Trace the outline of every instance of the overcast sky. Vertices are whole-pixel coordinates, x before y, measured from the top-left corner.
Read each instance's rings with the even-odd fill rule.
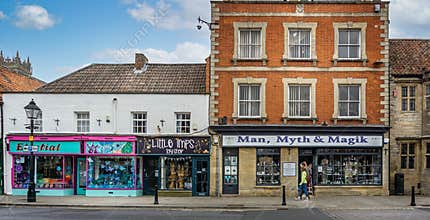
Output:
[[[70,1],[36,0],[0,0],[0,48],[6,56],[13,56],[18,49],[22,57],[29,56],[32,62],[34,75],[48,82],[90,63],[102,63],[133,62],[135,52],[139,51],[145,53],[152,62],[203,62],[209,54],[209,32],[205,27],[200,31],[196,30],[196,18],[200,16],[208,21],[210,17],[210,7],[209,0],[77,0]],[[391,38],[430,38],[430,0],[391,0]]]

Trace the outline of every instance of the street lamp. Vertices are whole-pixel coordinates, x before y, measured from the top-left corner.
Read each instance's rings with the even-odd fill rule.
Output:
[[[25,128],[30,128],[30,133],[29,140],[30,144],[29,148],[30,152],[30,179],[28,187],[27,198],[27,202],[36,202],[35,180],[35,157],[33,151],[33,144],[34,136],[33,138],[34,128],[34,120],[38,117],[41,112],[41,110],[36,104],[33,99],[32,99],[28,105],[24,107],[26,114],[28,119],[30,119],[30,126]]]

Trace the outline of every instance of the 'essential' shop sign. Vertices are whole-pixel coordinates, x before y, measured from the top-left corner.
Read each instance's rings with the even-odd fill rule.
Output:
[[[364,136],[360,135],[352,136],[326,135],[282,135],[274,136],[276,135],[268,136],[244,135],[224,135],[222,145],[228,147],[239,147],[266,146],[271,147],[276,146],[281,147],[285,146],[300,147],[343,147],[347,146],[354,147],[383,147],[383,136]]]

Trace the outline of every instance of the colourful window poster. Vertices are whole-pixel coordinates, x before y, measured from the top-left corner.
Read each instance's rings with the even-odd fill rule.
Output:
[[[133,143],[131,142],[109,142],[89,141],[91,142],[86,142],[86,153],[91,154],[114,154],[118,155],[129,154],[134,154],[133,147]]]

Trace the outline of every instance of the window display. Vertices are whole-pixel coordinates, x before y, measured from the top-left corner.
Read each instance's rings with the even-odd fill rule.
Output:
[[[262,148],[257,150],[257,154],[256,175],[257,185],[280,185],[280,148]]]
[[[29,181],[30,161],[30,157],[28,156],[15,156],[13,157],[14,161],[14,188],[28,188]]]
[[[227,184],[237,184],[238,168],[237,157],[236,155],[230,156],[225,156],[224,159],[224,183]]]
[[[192,190],[192,161],[191,157],[161,157],[161,173],[162,173],[161,177],[162,181],[161,185],[161,189],[176,190]]]
[[[381,149],[317,149],[318,165],[318,183],[322,185],[378,185],[382,184],[382,158]]]
[[[135,171],[135,158],[125,157],[87,157],[88,165],[88,171],[87,188],[94,189],[113,189],[111,188],[120,189],[133,189],[140,186],[135,185],[136,178]]]

